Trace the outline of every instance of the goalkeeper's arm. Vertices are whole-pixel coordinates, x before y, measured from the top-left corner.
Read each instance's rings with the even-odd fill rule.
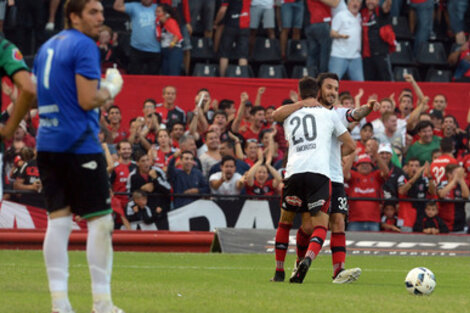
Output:
[[[106,103],[109,100],[115,97],[120,91],[122,87],[123,81],[121,76],[117,70],[114,70],[118,73],[112,73],[112,75],[106,74],[106,77],[102,81],[99,90],[98,87],[98,80],[90,80],[78,74],[76,76],[77,95],[79,104],[84,110],[91,110],[99,107]]]

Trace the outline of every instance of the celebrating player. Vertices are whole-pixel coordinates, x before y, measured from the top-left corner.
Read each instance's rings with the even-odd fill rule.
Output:
[[[113,224],[111,213],[108,176],[106,170],[107,165],[98,139],[99,125],[99,107],[119,93],[123,83],[122,78],[116,69],[109,69],[104,80],[100,82],[100,54],[95,42],[104,21],[102,3],[98,0],[68,0],[65,5],[66,29],[50,39],[41,47],[35,59],[34,72],[37,79],[38,105],[40,124],[37,137],[38,165],[46,199],[46,208],[49,213],[48,225],[43,247],[44,255],[52,301],[52,313],[73,313],[68,297],[68,258],[67,251],[68,241],[73,224],[72,213],[86,219],[88,228],[87,249],[87,257],[91,275],[93,306],[93,313],[124,313],[113,305],[111,297],[112,246],[111,239]]]
[[[353,153],[355,147],[355,143],[346,128],[339,120],[335,113],[321,106],[304,107],[286,116],[282,114],[283,108],[276,110],[273,114],[275,121],[284,121],[284,127],[289,146],[285,185],[283,189],[280,221],[276,236],[276,272],[273,281],[284,281],[284,270],[283,265],[288,244],[289,231],[296,213],[300,211],[303,215],[303,224],[305,224],[305,212],[309,212],[311,223],[313,227],[313,235],[307,250],[307,258],[313,260],[320,250],[326,235],[328,224],[328,211],[331,192],[330,181],[330,167],[329,163],[331,147],[333,137],[344,143],[343,148],[345,154]],[[316,98],[318,89],[315,79],[306,77],[299,81],[299,91],[302,99]],[[303,276],[301,281],[306,274],[305,270]],[[291,106],[288,110],[295,107]]]
[[[344,269],[346,254],[345,220],[348,210],[347,198],[344,188],[344,181],[341,163],[341,143],[334,138],[332,140],[330,159],[330,169],[332,185],[332,192],[329,222],[331,233],[330,247],[332,252],[333,270],[333,283],[349,283],[356,280],[361,275],[361,268]],[[343,125],[347,126],[351,123],[359,121],[373,110],[377,110],[379,105],[378,101],[372,100],[356,109],[342,108],[341,107],[333,108],[338,96],[339,81],[337,76],[332,73],[323,73],[318,76],[317,81],[319,90],[318,99],[321,105],[334,111]],[[300,103],[284,106],[278,109],[278,121],[282,121],[288,116],[300,108]],[[302,282],[303,278],[299,281],[295,278],[296,268],[293,274],[295,282]],[[298,254],[299,261],[304,256]]]

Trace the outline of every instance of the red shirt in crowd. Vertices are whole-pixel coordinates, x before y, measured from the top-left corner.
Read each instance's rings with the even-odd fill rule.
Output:
[[[137,167],[134,161],[127,164],[119,163],[121,162],[116,162],[112,173],[110,178],[111,186],[113,192],[127,192],[127,185],[129,174]],[[122,207],[126,207],[128,200],[128,195],[115,195],[115,197],[121,201]]]
[[[348,197],[357,197],[380,198],[382,191],[382,186],[385,182],[384,178],[382,178],[380,170],[376,170],[367,175],[363,175],[356,171],[351,170],[351,177],[348,181],[349,192]],[[349,221],[354,222],[381,222],[381,215],[379,202],[375,201],[350,201]]]
[[[247,195],[275,195],[275,189],[273,186],[273,181],[272,179],[267,181],[263,184],[260,184],[255,178],[253,186],[251,186],[245,185]]]
[[[120,141],[128,138],[129,133],[128,129],[127,129],[121,125],[118,130],[115,131],[111,125],[110,126],[109,124],[108,129],[111,133],[113,139],[113,143],[116,144],[120,142]]]
[[[457,160],[453,157],[449,155],[445,154],[437,158],[431,163],[431,167],[430,167],[432,179],[436,182],[436,186],[442,181],[446,180],[445,171],[445,167],[449,164],[458,164]]]
[[[439,202],[439,211],[438,215],[442,218],[450,231],[459,231],[463,230],[466,222],[465,217],[465,203],[461,202],[460,203],[444,202]],[[445,194],[444,199],[458,200],[462,200],[462,193],[460,185],[456,185],[446,196]],[[437,189],[440,190],[444,188],[448,183],[448,181],[442,181]]]

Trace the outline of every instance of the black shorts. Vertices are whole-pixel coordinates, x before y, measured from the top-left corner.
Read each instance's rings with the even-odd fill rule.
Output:
[[[332,182],[332,187],[331,202],[330,213],[341,213],[347,215],[348,215],[348,211],[349,207],[348,204],[347,195],[344,188],[344,184]]]
[[[44,190],[46,203],[46,209],[50,213],[64,208],[70,205],[72,213],[76,214],[84,218],[88,218],[107,214],[113,212],[110,205],[109,184],[108,174],[106,170],[107,166],[106,161],[103,154],[77,154],[46,152],[38,152],[37,162]]]
[[[309,212],[314,215],[320,211],[328,213],[331,191],[331,184],[329,178],[321,174],[309,173],[298,173],[300,174],[295,174],[285,180],[285,184],[282,193],[282,209],[289,211],[298,213]]]
[[[225,26],[221,39],[219,52],[219,56],[223,58],[229,58],[232,56],[236,56],[237,59],[244,58],[248,58],[249,50],[249,39],[250,29],[241,29],[228,26]],[[236,53],[233,52],[233,44],[236,43]]]

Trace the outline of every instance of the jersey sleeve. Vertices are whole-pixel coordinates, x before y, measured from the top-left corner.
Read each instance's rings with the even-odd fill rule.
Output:
[[[347,131],[346,127],[340,122],[339,118],[336,113],[331,112],[334,114],[331,114],[333,123],[334,125],[334,129],[333,134],[337,137],[341,136],[343,134]]]
[[[88,38],[83,37],[75,46],[76,59],[75,66],[75,74],[78,74],[88,79],[93,80],[98,80],[101,78],[100,57],[98,48],[94,42]]]
[[[0,42],[0,66],[10,78],[17,72],[22,70],[29,71],[29,70],[25,62],[22,54],[18,48],[12,43],[5,39]]]
[[[125,13],[126,13],[130,16],[132,17],[135,13],[135,10],[137,3],[125,3]]]
[[[338,32],[342,24],[342,12],[340,12],[333,18],[332,22],[331,29],[337,32]]]

